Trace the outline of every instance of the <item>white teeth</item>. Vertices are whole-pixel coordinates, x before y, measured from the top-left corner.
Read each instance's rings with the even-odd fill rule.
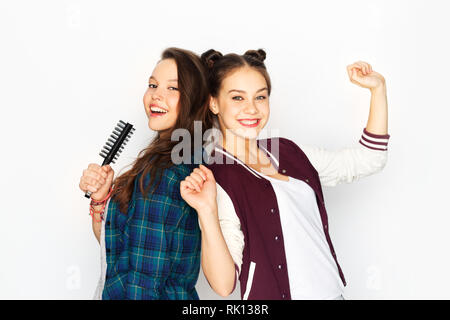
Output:
[[[167,113],[167,111],[158,107],[152,107],[150,108],[152,112],[158,112]]]
[[[258,121],[258,119],[254,120],[240,120],[241,123],[248,125],[252,125],[257,123]]]

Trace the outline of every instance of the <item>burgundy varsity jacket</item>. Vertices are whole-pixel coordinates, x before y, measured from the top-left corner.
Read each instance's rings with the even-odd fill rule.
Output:
[[[228,152],[219,146],[220,152],[212,151],[210,161],[207,166],[213,173],[216,181],[227,194],[231,200],[240,222],[240,227],[244,236],[245,245],[243,249],[241,271],[239,277],[240,283],[241,299],[247,290],[248,299],[274,300],[285,299],[291,299],[285,252],[277,201],[275,193],[270,182],[262,177],[251,173],[250,169],[244,163],[232,160],[233,156],[227,157]],[[272,150],[272,143],[278,143],[278,153],[279,157],[276,164],[268,154],[268,156],[279,173],[304,181],[314,190],[322,222],[324,233],[332,255],[337,266],[341,280],[345,287],[346,281],[336,256],[328,229],[328,221],[319,174],[300,147],[290,140],[285,138],[271,138],[257,141],[261,151]],[[389,138],[389,135],[373,135],[364,130],[362,145],[370,149],[383,150],[388,144],[377,142],[377,138]],[[251,290],[246,289],[250,272],[252,277]],[[374,145],[369,145],[370,141],[364,141],[364,136],[368,137]],[[251,270],[251,262],[258,267]]]

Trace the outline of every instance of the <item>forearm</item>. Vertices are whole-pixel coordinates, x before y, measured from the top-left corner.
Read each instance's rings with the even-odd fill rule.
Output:
[[[92,221],[92,228],[95,236],[98,242],[100,243],[100,239],[102,223],[101,217],[100,213],[97,213],[95,212]],[[95,206],[93,207],[95,211],[97,211],[99,211],[102,207],[102,205],[98,205],[100,206]]]
[[[386,85],[383,81],[383,84],[375,88],[371,89],[371,94],[370,109],[368,121],[365,129],[371,133],[383,135],[388,134],[388,109],[386,89]]]
[[[235,282],[235,265],[227,246],[226,242],[223,236],[217,216],[217,207],[211,212],[199,212],[199,219],[200,225],[202,232],[201,255],[202,267],[204,274],[212,288],[215,292],[222,296],[227,296],[232,292]]]

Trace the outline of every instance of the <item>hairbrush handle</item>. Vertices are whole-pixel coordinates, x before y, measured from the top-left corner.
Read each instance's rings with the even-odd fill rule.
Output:
[[[115,162],[122,151],[124,147],[135,130],[132,124],[119,120],[119,121],[104,146],[99,155],[104,158],[102,166]],[[90,198],[92,192],[88,190],[85,194],[85,198]]]

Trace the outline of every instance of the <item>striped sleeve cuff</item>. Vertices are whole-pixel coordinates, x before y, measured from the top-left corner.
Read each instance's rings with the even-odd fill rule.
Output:
[[[359,142],[360,143],[364,146],[370,149],[376,150],[387,151],[388,142],[391,135],[387,134],[383,135],[375,134],[368,132],[364,127],[363,133]]]

